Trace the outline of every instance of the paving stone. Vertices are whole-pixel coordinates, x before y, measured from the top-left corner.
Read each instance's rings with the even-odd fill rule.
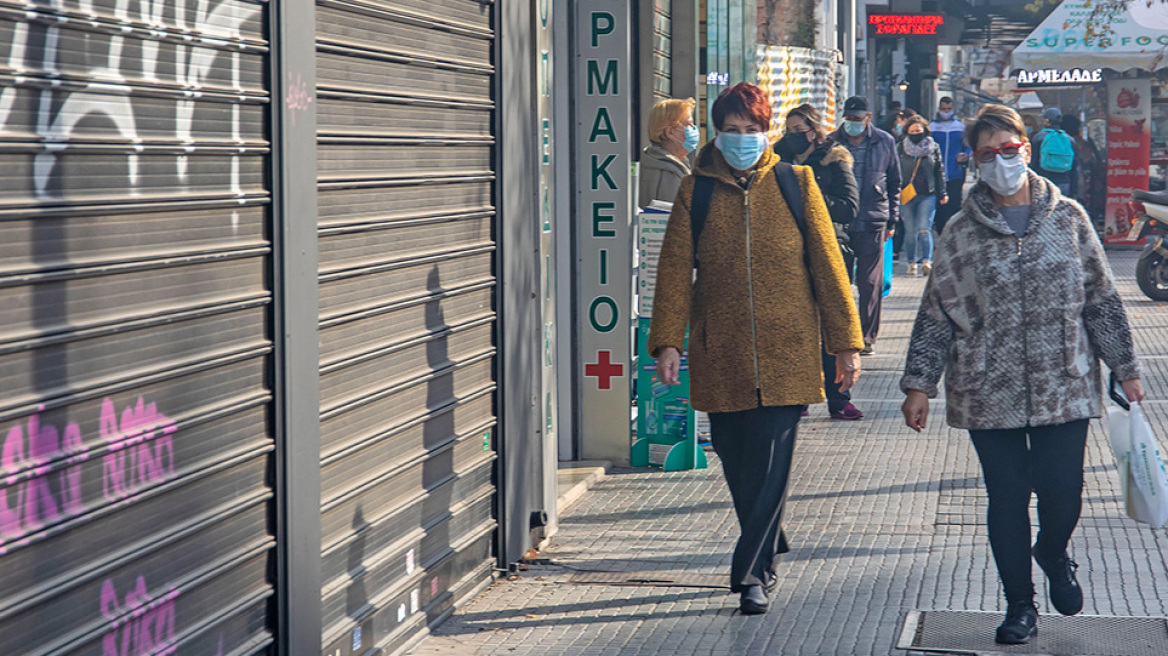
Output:
[[[616,469],[560,518],[559,532],[541,555],[552,564],[530,567],[515,580],[501,580],[461,608],[412,652],[424,656],[778,654],[785,656],[901,655],[895,648],[906,614],[913,609],[1005,610],[984,527],[986,503],[977,459],[966,433],[945,427],[943,400],[932,404],[929,429],[918,435],[905,428],[898,408],[903,398],[896,387],[924,279],[898,276],[888,297],[877,354],[863,359],[866,371],[854,396],[866,418],[856,422],[832,421],[820,405],[801,423],[785,524],[793,549],[782,562],[770,613],[748,618],[736,613],[737,598],[726,589],[586,584],[571,582],[580,571],[689,574],[697,581],[728,580],[729,560],[738,528],[716,456],[708,470],[668,473],[645,469]],[[1153,531],[1126,518],[1122,513],[1118,476],[1103,427],[1093,421],[1089,436],[1083,518],[1070,546],[1086,593],[1085,614],[1162,616],[1168,599],[1168,530]],[[1136,252],[1108,253],[1132,320],[1137,347],[1146,364],[1147,412],[1162,439],[1168,432],[1168,360],[1168,307],[1142,297],[1134,281]],[[1040,591],[1040,612],[1054,612]],[[1046,589],[1039,569],[1035,568],[1036,588]]]

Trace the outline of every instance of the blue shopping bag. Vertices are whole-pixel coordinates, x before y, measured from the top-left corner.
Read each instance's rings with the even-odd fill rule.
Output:
[[[883,260],[884,264],[883,281],[883,287],[882,296],[886,297],[890,294],[893,276],[894,255],[893,250],[893,239],[887,239],[884,243],[884,255]]]

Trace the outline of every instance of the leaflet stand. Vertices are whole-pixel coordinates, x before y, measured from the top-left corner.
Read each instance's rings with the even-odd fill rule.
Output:
[[[637,361],[640,369],[637,376],[638,420],[636,436],[631,445],[630,461],[633,466],[659,466],[665,471],[676,471],[707,468],[707,458],[697,439],[695,413],[689,401],[688,358],[683,354],[679,375],[680,384],[672,387],[661,383],[656,376],[656,362],[647,349],[658,260],[672,204],[655,201],[638,215],[636,235],[639,259],[637,287]]]

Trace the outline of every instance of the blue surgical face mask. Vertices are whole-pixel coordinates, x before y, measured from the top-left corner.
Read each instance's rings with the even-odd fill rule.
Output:
[[[768,135],[764,132],[756,133],[719,133],[715,141],[715,145],[722,153],[728,164],[737,171],[746,171],[756,164],[762,155],[770,146]]]
[[[947,121],[953,119],[956,113],[952,111],[939,111],[938,113],[939,119]]]
[[[698,127],[693,125],[689,125],[684,127],[685,133],[685,137],[682,146],[687,153],[694,151],[699,144],[700,138],[700,133]]]
[[[856,137],[860,136],[865,133],[866,125],[864,121],[856,121],[845,119],[844,126],[845,131],[849,136]]]
[[[893,127],[895,128],[894,129],[895,133],[899,136],[903,134],[903,126],[898,124]]]

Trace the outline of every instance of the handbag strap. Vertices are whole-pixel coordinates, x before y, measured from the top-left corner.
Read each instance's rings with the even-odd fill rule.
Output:
[[[917,157],[912,174],[908,182],[910,185],[914,183],[916,174],[919,169],[919,166],[923,157]]]

